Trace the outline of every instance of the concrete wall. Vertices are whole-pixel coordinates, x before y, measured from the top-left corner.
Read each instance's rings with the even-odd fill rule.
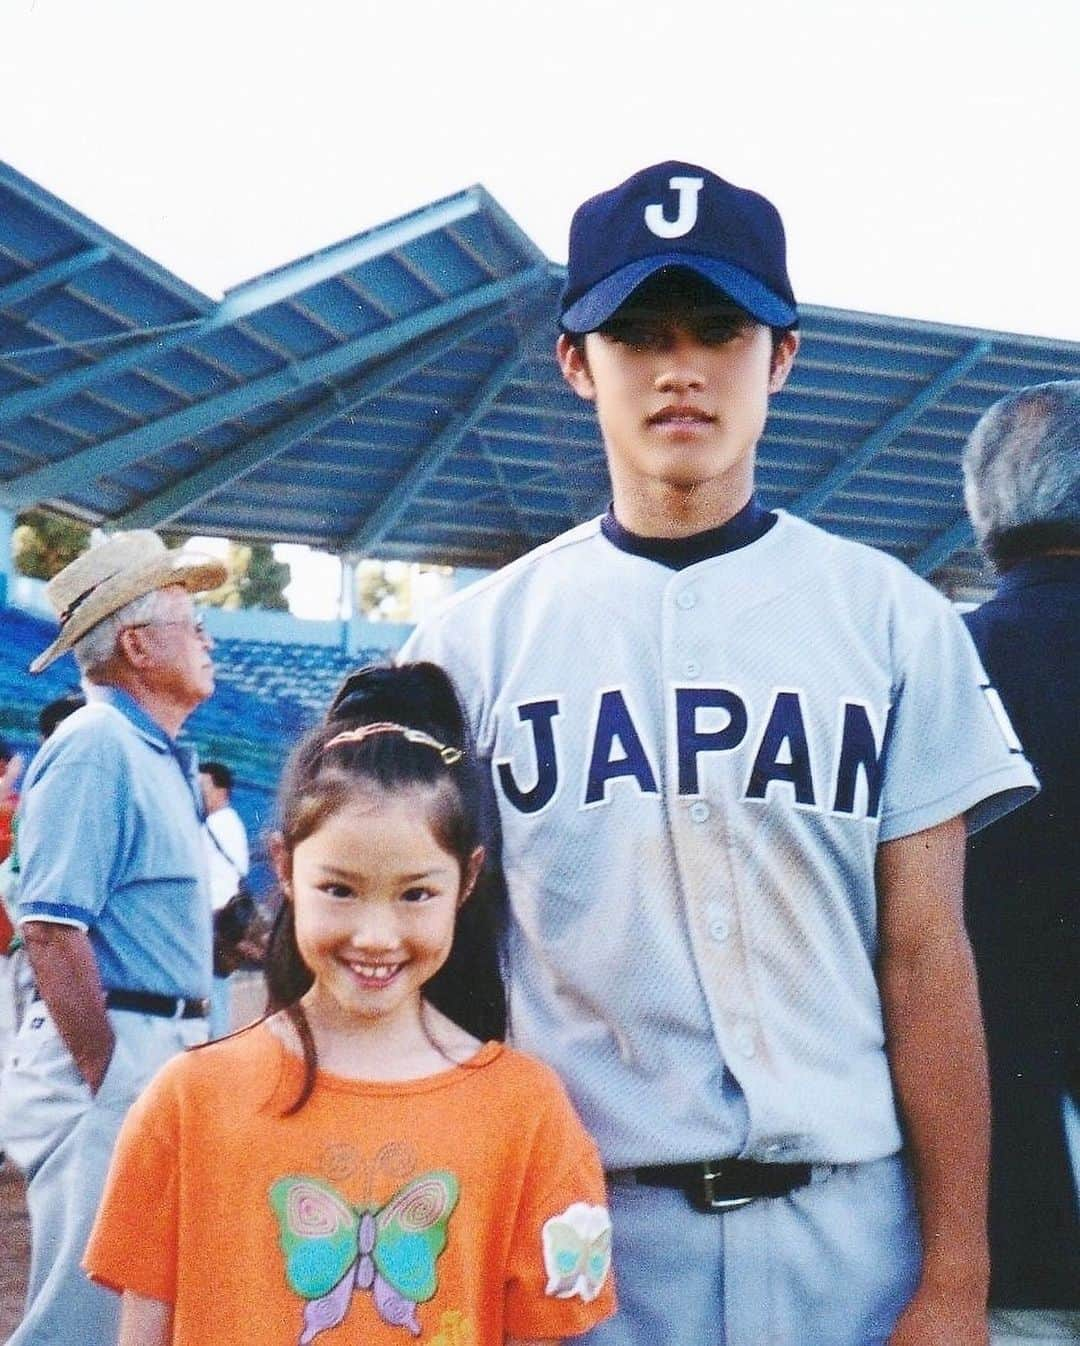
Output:
[[[350,652],[370,647],[398,649],[412,630],[412,625],[369,621],[355,619],[350,622],[300,620],[287,613],[258,610],[226,610],[215,608],[203,608],[203,614],[208,629],[215,638],[236,639],[257,642],[276,642],[322,646]]]

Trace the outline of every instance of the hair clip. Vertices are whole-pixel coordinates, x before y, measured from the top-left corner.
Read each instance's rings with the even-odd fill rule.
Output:
[[[395,722],[385,721],[371,723],[338,733],[324,745],[324,752],[335,746],[345,743],[359,743],[372,735],[384,733],[398,733],[407,740],[430,748],[436,751],[445,765],[454,765],[464,756],[461,749],[443,744],[425,732],[402,725]]]

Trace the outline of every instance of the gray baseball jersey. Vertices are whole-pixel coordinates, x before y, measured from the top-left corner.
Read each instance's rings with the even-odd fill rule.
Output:
[[[765,1161],[853,1162],[887,1156],[900,1146],[876,977],[875,855],[878,844],[964,814],[972,831],[1023,800],[1038,788],[962,625],[946,601],[897,561],[784,514],[753,543],[675,571],[612,545],[594,520],[563,535],[454,598],[414,633],[401,658],[440,662],[455,679],[496,794],[511,911],[508,946],[511,1030],[516,1043],[556,1066],[611,1168],[737,1154]]]

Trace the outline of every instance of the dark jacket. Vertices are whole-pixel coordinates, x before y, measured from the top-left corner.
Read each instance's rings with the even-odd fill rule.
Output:
[[[1060,1114],[1061,1095],[1069,1088],[1077,1096],[1080,1031],[1080,901],[1080,697],[1076,686],[1080,655],[1080,557],[1045,557],[1023,561],[1005,574],[994,598],[964,619],[1042,785],[1039,797],[980,832],[969,844],[965,907],[977,963],[990,1054],[993,1113],[991,1188],[992,1303],[1020,1307],[1080,1307],[1080,1221]]]

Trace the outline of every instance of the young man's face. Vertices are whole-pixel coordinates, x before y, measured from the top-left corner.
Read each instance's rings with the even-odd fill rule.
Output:
[[[783,387],[798,345],[797,334],[787,333],[774,353],[771,332],[702,280],[661,275],[640,288],[601,329],[586,336],[583,351],[564,336],[559,338],[558,355],[564,376],[579,395],[596,403],[618,508],[621,498],[702,492],[724,519],[743,506],[752,492],[755,448],[764,428],[769,395]]]

